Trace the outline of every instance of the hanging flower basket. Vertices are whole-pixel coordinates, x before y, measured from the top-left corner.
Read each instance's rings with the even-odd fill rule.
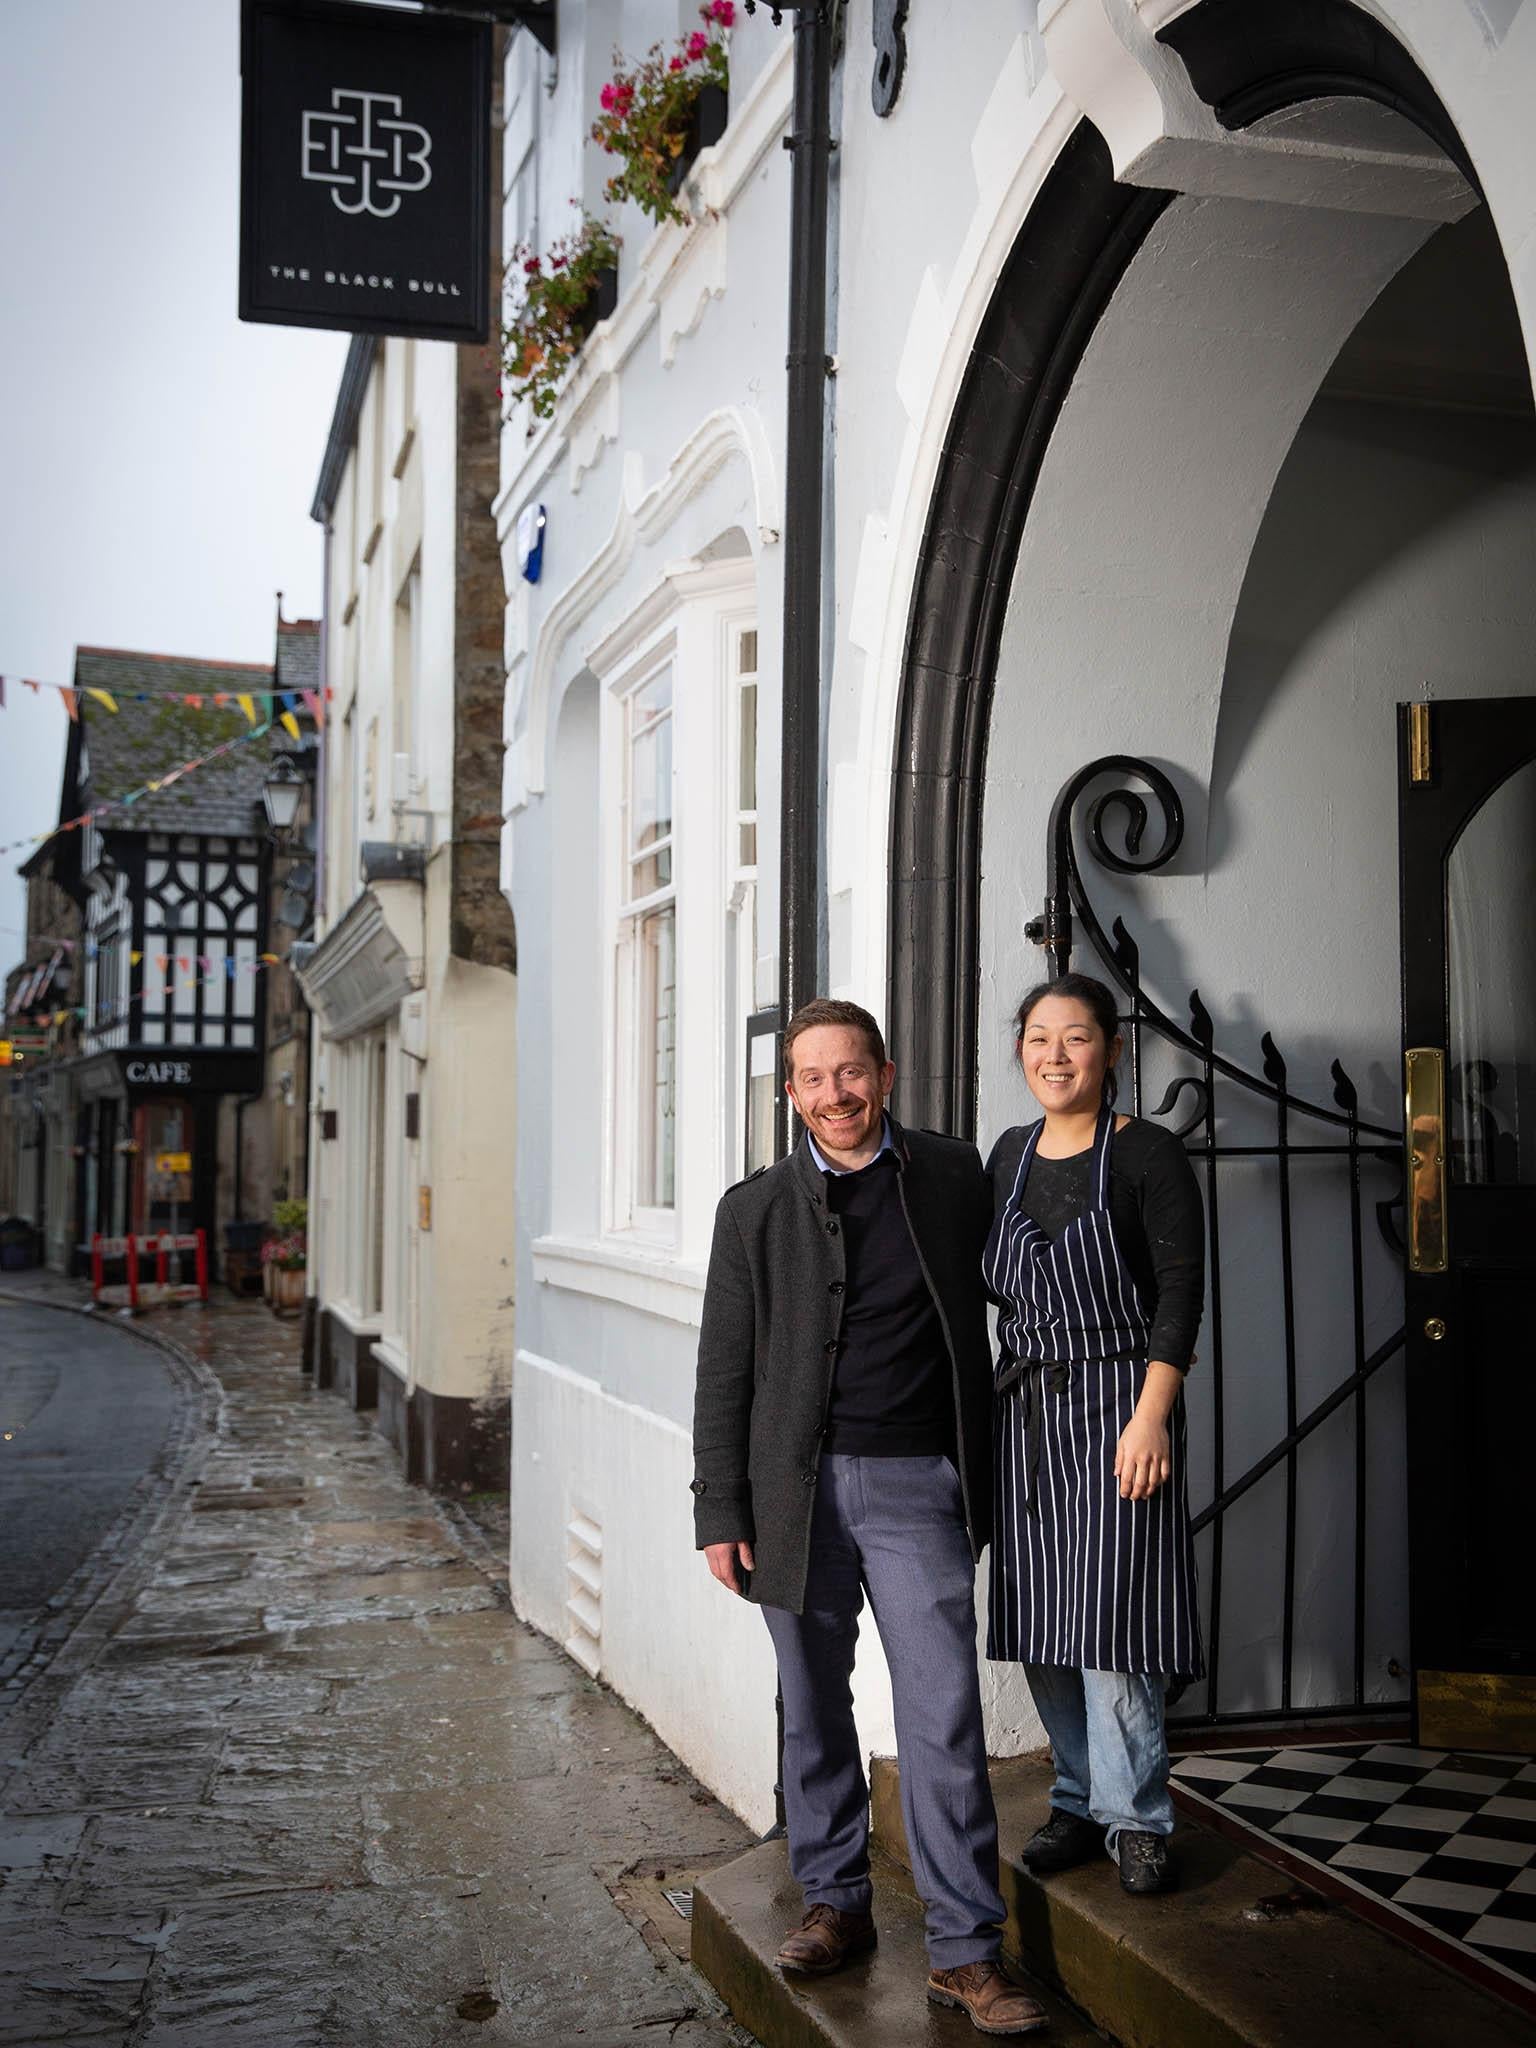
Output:
[[[728,120],[728,93],[725,87],[711,81],[704,85],[693,107],[681,152],[674,162],[668,178],[668,190],[674,198],[680,191],[699,154],[719,141],[724,135]]]
[[[524,243],[514,253],[513,264],[522,277],[522,298],[502,329],[502,368],[513,401],[528,400],[536,417],[545,418],[553,412],[559,388],[592,328],[613,311],[617,301],[618,240],[604,224],[585,213],[577,231],[554,242],[543,256]]]
[[[712,0],[699,11],[704,27],[679,40],[671,52],[657,43],[641,63],[627,67],[616,52],[614,75],[600,92],[601,113],[590,134],[605,152],[620,159],[620,167],[607,181],[604,193],[611,203],[634,202],[651,220],[687,222],[689,217],[676,196],[698,151],[719,140],[725,126],[729,80],[728,56],[723,36],[735,21],[735,0]]]

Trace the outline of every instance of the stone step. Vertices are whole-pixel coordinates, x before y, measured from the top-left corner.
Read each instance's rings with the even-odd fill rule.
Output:
[[[1043,1757],[994,1761],[1004,1896],[1008,1903],[1007,1948],[1126,2048],[1422,2048],[1532,2048],[1536,2028],[1519,2012],[1337,1906],[1247,1915],[1297,1889],[1286,1875],[1223,1838],[1181,1818],[1175,1836],[1183,1873],[1181,1889],[1165,1897],[1136,1899],[1124,1893],[1109,1859],[1038,1881],[1019,1864],[1019,1851],[1046,1814],[1052,1773]],[[881,1852],[909,1871],[895,1760],[877,1759],[871,1773],[874,1838]]]
[[[785,1844],[769,1842],[694,1880],[691,1960],[715,1987],[735,2017],[767,2048],[966,2048],[980,2038],[962,2012],[930,2006],[925,1995],[927,1969],[921,1911],[911,1891],[909,1874],[878,1856],[874,1859],[875,1909],[880,1944],[872,1954],[825,1978],[784,1978],[772,1962],[785,1930],[802,1917],[801,1895],[789,1874]],[[1051,2029],[1035,2037],[1057,2048],[1103,2048],[1100,2034],[1046,1987],[1030,1986],[1051,2014]]]

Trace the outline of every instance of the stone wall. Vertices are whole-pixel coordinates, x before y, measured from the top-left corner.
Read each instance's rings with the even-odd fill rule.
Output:
[[[488,346],[466,344],[457,350],[457,455],[455,521],[456,582],[452,860],[449,944],[456,959],[516,971],[516,934],[512,911],[499,887],[502,761],[502,706],[505,681],[503,630],[506,597],[493,505],[499,485],[500,373],[495,342]],[[494,79],[491,243],[500,249],[502,98],[503,66],[498,42]]]

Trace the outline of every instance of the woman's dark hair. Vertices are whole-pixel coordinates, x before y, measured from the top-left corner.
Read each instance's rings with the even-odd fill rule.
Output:
[[[1015,1014],[1014,1031],[1016,1047],[1021,1045],[1031,1012],[1046,998],[1059,997],[1078,1001],[1085,1005],[1104,1036],[1106,1047],[1112,1045],[1119,1032],[1119,1018],[1116,998],[1108,986],[1092,977],[1076,973],[1069,973],[1056,979],[1036,984],[1024,995]],[[1118,1082],[1115,1067],[1108,1066],[1105,1073],[1103,1093],[1105,1106],[1112,1106],[1116,1099]]]

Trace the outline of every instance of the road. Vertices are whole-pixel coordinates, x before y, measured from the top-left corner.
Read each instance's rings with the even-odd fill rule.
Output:
[[[39,1608],[62,1588],[110,1529],[163,1444],[180,1398],[162,1355],[115,1324],[40,1305],[20,1305],[0,1297],[0,1655]]]

